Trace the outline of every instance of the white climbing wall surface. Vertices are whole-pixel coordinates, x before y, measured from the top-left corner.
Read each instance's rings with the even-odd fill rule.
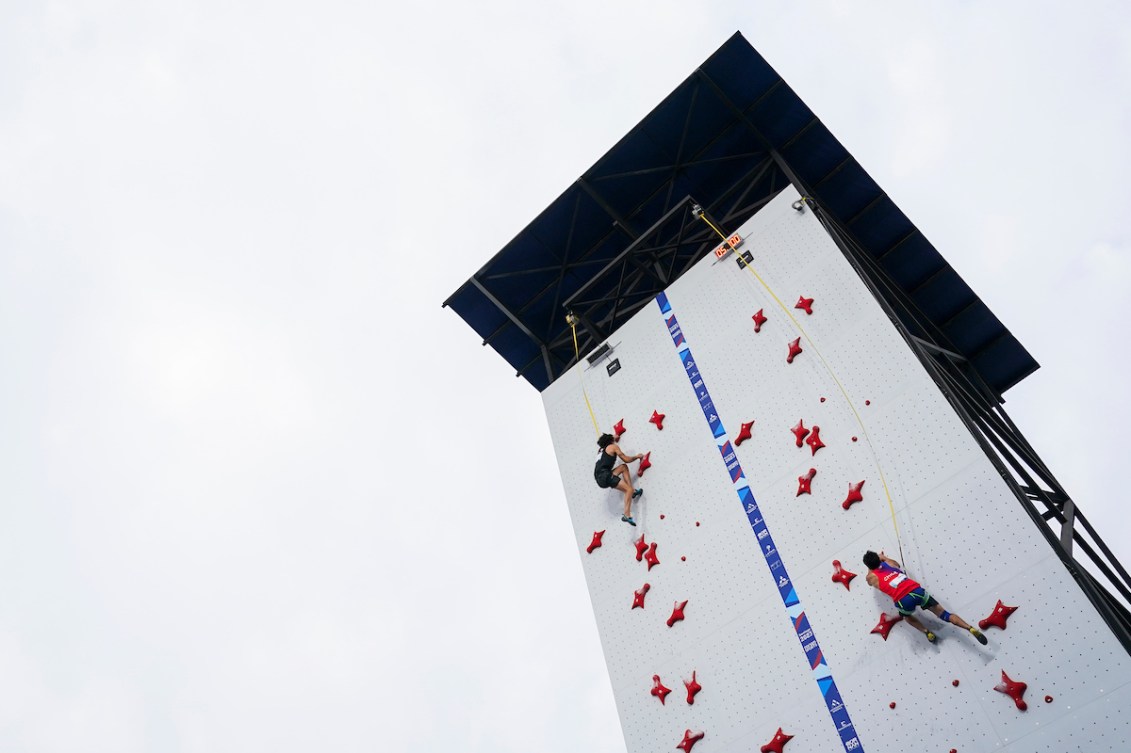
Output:
[[[752,259],[749,270],[738,265],[735,253],[706,257],[608,339],[621,368],[610,376],[605,362],[582,364],[545,389],[543,399],[628,751],[638,753],[694,748],[695,753],[783,750],[787,753],[846,751],[1123,751],[1131,738],[1131,662],[927,373],[811,212],[791,208],[798,195],[787,190],[737,231]],[[1017,608],[1001,629],[988,626],[985,648],[962,630],[919,612],[939,638],[935,645],[905,622],[894,625],[887,639],[872,631],[882,614],[897,615],[891,600],[865,584],[861,555],[870,548],[899,560],[945,607],[973,624],[990,616],[998,602]],[[633,506],[637,528],[620,521],[622,494],[597,488],[591,474],[598,451],[582,385],[604,432],[623,419],[625,453],[649,452],[651,465],[638,482],[646,492]],[[1027,686],[1024,712],[999,691],[1003,673]],[[797,423],[817,433],[825,446],[797,445]],[[846,587],[834,579],[834,559],[858,577]],[[636,557],[641,536],[659,564]],[[662,703],[652,692],[655,678],[672,691]],[[743,424],[752,422],[750,438],[734,445]],[[703,690],[686,702],[692,674]],[[799,338],[800,352],[787,364],[791,342]],[[682,620],[673,620],[673,608],[686,600]],[[852,486],[863,498],[845,508]],[[756,333],[754,315],[761,309],[766,320]],[[810,298],[812,315],[794,306]],[[663,413],[662,430],[648,419]]]

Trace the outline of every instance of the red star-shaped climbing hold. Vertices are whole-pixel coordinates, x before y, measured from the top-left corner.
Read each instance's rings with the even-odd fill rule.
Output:
[[[767,317],[764,316],[763,309],[759,309],[753,316],[752,318],[754,322],[754,332],[759,333],[762,325],[767,321]]]
[[[659,699],[662,705],[666,705],[665,697],[672,691],[663,685],[659,676],[660,675],[653,675],[653,686],[650,692],[650,694]]]
[[[843,568],[839,560],[833,560],[832,563],[835,571],[831,578],[832,582],[838,582],[844,585],[846,590],[850,590],[850,582],[857,575],[848,571]]]
[[[979,627],[984,630],[992,626],[1005,630],[1008,618],[1019,608],[1014,606],[1005,606],[1002,601],[998,600],[994,609],[988,617],[978,622]]]
[[[804,310],[807,315],[812,315],[812,305],[815,299],[811,298],[806,298],[803,296],[799,296],[799,299],[793,308]]]
[[[640,460],[637,472],[637,477],[642,476],[647,469],[652,466],[650,459],[650,452],[647,452]]]
[[[653,542],[649,546],[647,552],[644,556],[644,560],[648,563],[648,570],[650,571],[653,566],[660,564],[657,554],[657,543]]]
[[[702,686],[697,682],[695,670],[693,671],[692,680],[683,682],[687,690],[687,696],[686,698],[688,705],[693,705],[695,695],[702,690]]]
[[[798,490],[795,496],[799,496],[802,494],[811,494],[811,483],[816,473],[816,469],[810,468],[807,474],[798,478]]]
[[[825,445],[822,441],[819,434],[821,427],[814,425],[808,437],[805,441],[811,449],[811,454],[815,455],[819,449],[825,447]]]
[[[689,753],[696,742],[700,741],[705,735],[704,731],[693,734],[690,730],[686,730],[683,740],[676,747],[684,751],[684,753]]]
[[[734,440],[734,445],[739,446],[745,440],[752,438],[752,434],[751,430],[755,422],[752,421],[748,423],[742,423],[740,431]]]
[[[1003,669],[1002,674],[1002,683],[994,687],[995,690],[1009,696],[1014,702],[1017,708],[1022,711],[1027,710],[1027,704],[1023,699],[1023,695],[1027,688],[1027,684],[1023,682],[1013,681]]]
[[[857,483],[849,483],[849,490],[846,498],[842,503],[842,508],[848,510],[853,503],[863,501],[862,488],[865,483],[863,480]]]
[[[635,541],[636,555],[636,561],[640,562],[648,548],[648,545],[645,541],[643,533],[640,538]]]
[[[787,363],[792,363],[796,355],[801,354],[803,350],[800,345],[800,338],[797,338],[789,344],[789,351],[787,357]]]
[[[658,430],[663,430],[663,421],[666,416],[658,411],[654,411],[649,421],[654,424],[655,424]]]
[[[602,547],[602,539],[605,529],[600,531],[594,532],[592,539],[586,550],[590,554],[597,548]]]
[[[760,753],[783,753],[783,748],[794,736],[785,734],[781,728],[779,728],[770,742],[760,747]]]
[[[796,445],[798,448],[802,447],[806,436],[810,433],[810,430],[803,425],[803,420],[799,420],[798,424],[791,429],[796,438]]]
[[[688,602],[686,599],[685,601],[675,603],[672,614],[668,619],[666,623],[669,628],[673,626],[676,622],[684,620],[684,610]]]
[[[615,440],[619,442],[620,438],[626,431],[624,424],[624,419],[622,418],[615,424],[613,428],[613,432]]]
[[[635,591],[631,609],[640,608],[644,608],[645,604],[644,603],[646,594],[650,589],[650,583],[645,583],[639,590]]]
[[[894,625],[903,620],[903,616],[897,615],[894,617],[889,617],[886,613],[881,613],[880,617],[880,621],[870,632],[874,634],[879,634],[886,641],[891,630]]]

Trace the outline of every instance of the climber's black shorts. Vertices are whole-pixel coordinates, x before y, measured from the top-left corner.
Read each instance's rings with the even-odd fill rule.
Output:
[[[603,471],[595,474],[595,479],[598,486],[602,488],[616,488],[621,480],[620,476],[610,471]]]

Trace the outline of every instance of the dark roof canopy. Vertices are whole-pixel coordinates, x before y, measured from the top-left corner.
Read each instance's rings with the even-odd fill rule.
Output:
[[[1038,368],[1038,364],[794,92],[739,33],[734,35],[445,302],[537,389],[543,390],[576,360],[567,311],[577,314],[582,356],[598,345],[626,320],[718,244],[719,239],[691,214],[697,202],[720,227],[733,231],[791,182],[807,198],[880,298],[914,335],[955,358],[997,396]]]

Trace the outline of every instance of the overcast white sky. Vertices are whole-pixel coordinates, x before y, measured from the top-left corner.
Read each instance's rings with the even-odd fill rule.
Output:
[[[1131,12],[1124,2],[718,2],[429,3],[7,0],[0,7],[0,750],[41,752],[542,751],[617,753],[624,748],[538,395],[440,302],[730,36],[741,30],[1044,366],[1007,395],[1011,415],[1123,560],[1131,564],[1131,534],[1119,469],[1126,466],[1131,258],[1128,134],[1131,130]]]

